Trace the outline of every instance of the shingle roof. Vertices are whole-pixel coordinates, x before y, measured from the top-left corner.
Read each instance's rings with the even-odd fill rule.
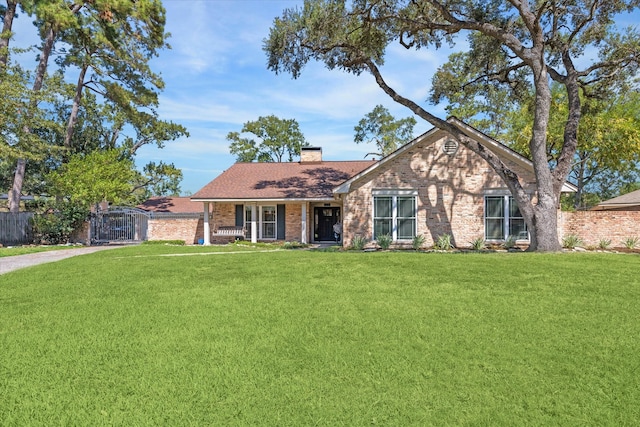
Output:
[[[620,208],[631,207],[640,205],[640,190],[637,190],[618,197],[604,201],[595,206],[592,210],[602,210]]]
[[[372,161],[334,161],[312,162],[252,163],[236,163],[192,196],[193,199],[333,199],[332,189],[376,162]]]
[[[190,197],[168,197],[161,196],[157,197],[153,197],[137,206],[139,208],[149,212],[176,213],[193,213],[202,211],[202,205],[191,201]]]

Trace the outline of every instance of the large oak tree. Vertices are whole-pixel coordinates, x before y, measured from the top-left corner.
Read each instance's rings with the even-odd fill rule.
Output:
[[[615,16],[639,7],[639,0],[575,0],[561,1],[493,0],[480,1],[462,0],[356,0],[352,1],[306,0],[302,9],[288,9],[275,20],[264,46],[268,56],[268,67],[276,73],[287,72],[297,79],[308,60],[322,61],[329,69],[341,69],[355,74],[370,73],[385,93],[434,126],[449,132],[463,144],[484,158],[504,181],[516,199],[531,234],[530,250],[556,251],[561,249],[557,233],[557,212],[561,189],[570,171],[577,146],[577,135],[581,112],[581,92],[593,86],[606,91],[608,81],[621,73],[635,74],[640,58],[640,37],[636,29],[619,29],[615,27]],[[415,101],[404,96],[391,87],[381,72],[387,47],[396,42],[408,49],[440,48],[443,43],[453,43],[458,35],[469,37],[469,50],[458,59],[467,68],[467,83],[484,82],[509,87],[516,92],[523,86],[532,88],[534,111],[529,145],[537,183],[536,194],[528,194],[516,172],[462,131],[426,110]],[[562,147],[556,162],[550,163],[547,156],[547,130],[549,122],[552,80],[564,87],[568,114],[564,124]]]

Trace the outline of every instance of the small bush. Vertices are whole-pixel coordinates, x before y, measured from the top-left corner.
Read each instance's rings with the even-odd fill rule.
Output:
[[[639,239],[638,237],[629,237],[623,242],[624,246],[629,249],[633,249],[638,245]]]
[[[507,250],[512,249],[515,247],[516,240],[515,236],[511,235],[509,236],[508,236],[506,240],[503,242],[502,247]]]
[[[167,245],[180,246],[184,246],[186,241],[182,240],[148,240],[150,241],[145,241],[141,243],[144,245]]]
[[[412,247],[414,250],[418,250],[424,245],[425,239],[424,235],[417,235],[413,237],[412,242]]]
[[[305,248],[309,246],[307,245],[297,241],[290,241],[292,242],[286,241],[288,242],[284,242],[282,246],[285,249],[296,249]]]
[[[367,241],[365,237],[361,235],[357,235],[353,238],[351,246],[353,250],[363,250],[365,246],[367,243]]]
[[[81,226],[83,222],[87,219],[89,212],[87,208],[79,204],[66,201],[50,203],[46,208],[45,213],[34,216],[33,223],[34,227],[35,241],[41,244],[61,244],[68,243],[73,232]]]
[[[438,237],[435,243],[434,248],[438,250],[449,250],[453,249],[453,245],[451,240],[452,236],[449,234],[445,234],[438,236]]]
[[[472,249],[478,251],[482,250],[486,248],[486,242],[483,237],[479,237],[470,242],[470,244]]]
[[[571,234],[562,238],[562,245],[563,247],[568,249],[572,249],[583,244],[581,238],[576,235]]]
[[[384,250],[390,249],[389,248],[392,242],[392,238],[393,237],[388,234],[387,234],[382,235],[377,237],[377,242],[380,247]]]
[[[598,244],[598,248],[604,250],[609,249],[612,242],[610,239],[601,239]]]

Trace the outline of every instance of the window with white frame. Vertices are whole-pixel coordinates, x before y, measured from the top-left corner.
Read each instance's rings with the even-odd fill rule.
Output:
[[[517,239],[528,239],[528,232],[525,222],[514,198],[508,195],[493,195],[489,196],[485,196],[485,240],[506,240],[510,237]]]
[[[392,192],[377,190],[373,192],[373,217],[374,239],[383,235],[390,235],[394,241],[399,240],[411,240],[416,234],[416,221],[417,203],[415,191],[400,191]]]
[[[258,234],[257,239],[276,239],[277,219],[277,210],[276,206],[256,206],[256,210],[257,218],[256,216]],[[246,204],[245,209],[245,227],[247,231],[247,235],[251,236],[251,228],[252,222],[251,217],[252,213],[251,212],[252,206]]]

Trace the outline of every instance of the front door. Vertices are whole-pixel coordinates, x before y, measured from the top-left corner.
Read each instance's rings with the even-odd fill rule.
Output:
[[[316,207],[314,210],[314,218],[315,222],[314,227],[315,241],[336,241],[333,226],[341,221],[340,216],[340,207]]]

